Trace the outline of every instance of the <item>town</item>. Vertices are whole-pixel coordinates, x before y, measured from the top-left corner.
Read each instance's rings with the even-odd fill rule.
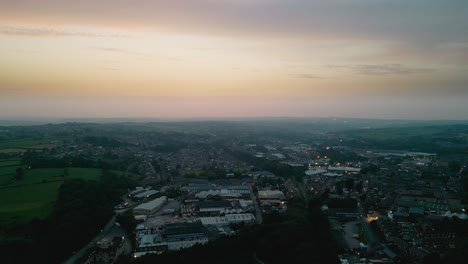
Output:
[[[321,215],[327,219],[329,236],[334,246],[334,252],[341,263],[426,263],[430,260],[449,258],[463,248],[468,217],[466,213],[466,167],[463,159],[446,151],[452,145],[444,146],[442,155],[415,148],[411,150],[358,147],[353,143],[359,139],[350,132],[321,131],[290,138],[273,129],[263,137],[256,138],[254,134],[225,132],[231,124],[220,124],[209,133],[201,134],[198,129],[213,125],[209,123],[188,130],[184,135],[170,131],[161,132],[158,124],[129,126],[120,124],[121,130],[134,129],[137,136],[116,132],[109,136],[103,136],[108,129],[114,129],[120,125],[97,125],[77,124],[49,125],[31,128],[31,132],[18,127],[4,127],[1,132],[6,136],[14,137],[16,133],[37,133],[35,141],[45,138],[49,142],[34,142],[42,147],[6,148],[2,152],[2,169],[14,169],[11,174],[5,174],[1,192],[14,185],[22,189],[22,181],[42,186],[55,182],[57,175],[41,175],[49,173],[46,168],[60,168],[67,184],[67,174],[75,175],[77,168],[100,168],[110,175],[119,172],[132,181],[123,184],[117,198],[120,202],[113,205],[113,215],[85,245],[75,249],[64,263],[118,263],[128,256],[135,261],[143,261],[149,256],[161,256],[169,252],[178,251],[239,235],[251,226],[263,225],[263,219],[275,213],[286,214],[300,204],[317,204]],[[151,132],[140,132],[144,126],[153,127]],[[17,157],[21,162],[11,163]],[[180,124],[172,124],[174,130]]]

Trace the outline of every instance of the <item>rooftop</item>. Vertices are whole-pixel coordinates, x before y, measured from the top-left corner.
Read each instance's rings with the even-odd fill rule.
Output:
[[[152,210],[157,207],[161,205],[167,200],[167,196],[163,196],[149,202],[141,204],[134,209],[138,209],[147,210]]]

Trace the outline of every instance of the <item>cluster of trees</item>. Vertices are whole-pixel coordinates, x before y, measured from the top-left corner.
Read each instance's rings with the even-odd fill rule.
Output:
[[[99,136],[86,136],[82,138],[82,140],[83,142],[91,144],[95,146],[110,147],[116,147],[125,146],[128,144],[119,141],[112,138]]]
[[[362,193],[363,185],[362,181],[358,181],[356,184],[353,178],[348,178],[344,181],[340,181],[335,184],[336,190],[337,188],[337,193],[341,195],[343,192],[343,187],[347,188],[349,190],[355,190],[360,193],[361,191]]]
[[[268,160],[263,158],[259,158],[255,157],[248,153],[238,152],[232,152],[231,155],[249,164],[251,164],[255,167],[251,171],[259,170],[263,170],[271,172],[278,176],[295,179],[302,182],[302,178],[306,175],[304,173],[307,167],[295,167],[285,164],[280,163],[276,161]]]
[[[27,165],[31,166],[31,168],[61,168],[70,167],[93,168],[113,169],[118,170],[126,170],[132,161],[133,160],[127,160],[120,162],[109,162],[98,159],[99,160],[90,159],[84,156],[80,156],[66,157],[60,159],[56,158],[47,158],[42,156],[41,153],[29,151],[22,156],[21,163]]]
[[[346,140],[346,145],[353,147],[364,148],[395,149],[438,153],[441,154],[452,154],[454,151],[461,155],[468,155],[468,145],[465,137],[459,136],[467,132],[467,125],[448,125],[446,126],[436,126],[396,128],[386,128],[362,130],[351,131],[347,131],[345,135],[356,140]]]
[[[360,172],[362,174],[366,175],[368,174],[372,174],[376,173],[380,171],[380,167],[376,165],[372,164],[371,164],[367,166],[362,168]]]
[[[338,199],[334,198],[328,200],[327,205],[330,208],[356,208],[357,206],[357,202],[356,200],[352,198],[344,199]]]
[[[198,172],[194,173],[196,172],[185,173],[184,176],[188,178],[195,178],[213,180],[230,178],[226,175],[229,173],[233,173],[233,178],[238,178],[238,179],[243,177],[243,175],[241,172],[232,170],[228,171],[213,166],[211,167],[206,167],[202,168],[202,171]]]
[[[58,196],[53,211],[49,217],[43,220],[37,219],[32,220],[29,224],[16,226],[10,231],[16,235],[27,237],[26,239],[15,241],[10,241],[0,246],[0,254],[4,263],[58,263],[70,256],[91,240],[105,225],[114,216],[113,208],[115,204],[120,202],[120,196],[130,187],[134,187],[135,183],[129,178],[119,176],[104,170],[100,182],[78,179],[66,180],[59,189]]]
[[[356,153],[352,151],[343,151],[338,149],[328,148],[330,149],[324,148],[320,148],[319,153],[324,156],[330,157],[330,163],[333,164],[339,162],[337,163],[342,163],[352,161],[366,161],[369,159],[368,158],[361,156],[360,156]]]
[[[184,176],[188,178],[198,178],[212,180],[221,179],[225,179],[227,174],[226,170],[217,168],[215,167],[208,167],[210,168],[205,168],[201,171],[197,173],[186,173]]]

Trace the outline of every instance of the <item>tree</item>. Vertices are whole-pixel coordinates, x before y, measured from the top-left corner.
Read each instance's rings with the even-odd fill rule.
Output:
[[[363,184],[362,181],[359,181],[355,186],[355,188],[357,192],[361,193],[363,188]]]
[[[136,227],[137,223],[132,213],[132,210],[128,210],[122,214],[118,214],[116,217],[116,220],[129,235],[133,233]]]
[[[351,178],[347,179],[346,179],[345,183],[345,187],[348,189],[352,189],[354,186],[354,180]]]
[[[16,179],[19,180],[23,179],[24,173],[24,172],[23,168],[17,168],[16,171]]]

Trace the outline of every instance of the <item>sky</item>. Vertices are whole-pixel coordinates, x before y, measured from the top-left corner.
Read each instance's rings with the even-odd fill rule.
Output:
[[[468,1],[464,0],[218,0],[74,0],[0,0],[0,119],[32,117],[145,117],[169,118],[293,116],[382,118],[389,119],[468,119]]]

